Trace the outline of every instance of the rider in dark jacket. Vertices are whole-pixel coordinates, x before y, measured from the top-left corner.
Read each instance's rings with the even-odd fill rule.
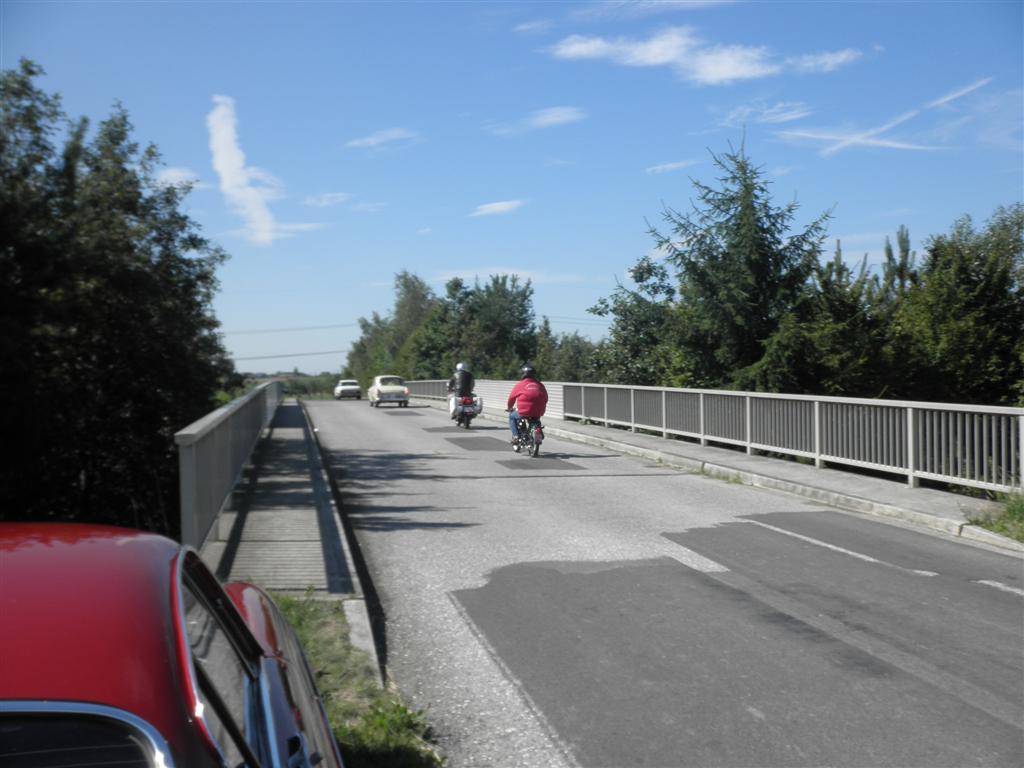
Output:
[[[462,362],[457,363],[455,372],[449,380],[447,387],[449,398],[450,419],[455,419],[455,399],[458,398],[472,396],[475,385],[474,376]]]

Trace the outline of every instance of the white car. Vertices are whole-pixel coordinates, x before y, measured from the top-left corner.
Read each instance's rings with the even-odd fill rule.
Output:
[[[380,375],[375,377],[367,393],[369,403],[372,408],[383,403],[393,403],[401,407],[408,407],[409,391],[401,377],[393,375]]]
[[[340,379],[333,391],[334,398],[339,400],[346,397],[352,397],[356,399],[361,399],[361,390],[358,381],[347,379]]]

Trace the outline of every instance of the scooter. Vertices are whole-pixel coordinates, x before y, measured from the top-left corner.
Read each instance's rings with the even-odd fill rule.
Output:
[[[469,429],[471,421],[482,411],[482,399],[474,395],[466,396],[462,396],[454,395],[455,401],[454,409],[456,425],[464,428]]]

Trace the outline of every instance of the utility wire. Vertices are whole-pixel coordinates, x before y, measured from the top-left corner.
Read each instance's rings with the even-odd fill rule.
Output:
[[[278,328],[229,331],[221,331],[220,333],[224,335],[235,335],[258,334],[316,330],[355,327],[359,324],[357,323],[341,324],[299,327]]]
[[[334,354],[339,354],[348,352],[350,350],[327,350],[329,351],[315,352],[291,353],[276,355],[260,356],[234,357],[234,361],[273,359],[297,357],[316,356],[322,356]]]

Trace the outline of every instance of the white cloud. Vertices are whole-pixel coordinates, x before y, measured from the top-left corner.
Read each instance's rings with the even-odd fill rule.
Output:
[[[421,236],[429,234],[433,231],[430,227],[424,227],[419,229],[418,229],[416,234]]]
[[[928,108],[934,108],[946,105],[992,82],[992,78],[984,78],[968,86],[956,90],[936,99],[928,104]]]
[[[514,136],[536,130],[560,126],[569,124],[587,119],[588,115],[583,109],[573,106],[557,106],[535,111],[526,117],[514,123],[506,124],[494,124],[485,126],[487,130],[496,135],[503,136]]]
[[[411,143],[419,140],[419,133],[403,128],[391,128],[375,132],[368,136],[348,141],[344,146],[354,148],[376,148],[387,144],[402,143]]]
[[[303,202],[307,206],[324,208],[338,205],[348,201],[352,197],[349,193],[334,192],[332,193],[325,193],[313,196],[307,196]]]
[[[831,147],[826,148],[819,153],[823,156],[827,156],[843,148],[856,145],[862,146],[919,151],[936,151],[939,147],[874,137],[861,133],[850,132],[844,133],[833,131],[782,131],[775,134],[783,138],[790,139],[803,139],[835,143]]]
[[[520,200],[513,200],[509,201],[502,201],[480,205],[468,216],[473,217],[508,214],[514,211],[525,205],[525,201]]]
[[[377,202],[373,203],[361,203],[353,206],[352,210],[356,212],[365,213],[374,213],[378,212],[387,206],[387,203]]]
[[[686,160],[677,162],[665,163],[652,166],[646,168],[645,172],[649,174],[661,174],[679,170],[698,164],[701,161],[695,160]]]
[[[252,242],[262,245],[270,245],[278,235],[274,217],[269,208],[268,201],[282,197],[282,185],[275,177],[260,169],[246,165],[245,156],[239,144],[234,100],[230,97],[217,95],[213,99],[215,106],[207,117],[207,122],[213,166],[220,179],[220,188],[228,204],[246,222],[245,235]]]
[[[852,146],[870,146],[919,151],[941,149],[939,147],[886,138],[882,135],[898,126],[908,122],[927,112],[941,108],[945,108],[953,102],[983,87],[991,82],[993,78],[984,78],[964,87],[957,89],[929,102],[922,107],[909,110],[881,125],[870,129],[858,131],[784,131],[776,134],[783,138],[831,142],[818,153],[825,158]],[[931,134],[935,138],[951,137],[963,124],[947,123],[932,129]],[[1019,113],[1016,120],[1019,125]]]
[[[762,102],[758,102],[753,104],[736,107],[724,118],[721,125],[728,127],[736,127],[746,123],[767,124],[779,124],[794,121],[808,116],[813,113],[809,106],[801,102],[779,102],[770,106]]]
[[[847,48],[839,51],[827,52],[792,57],[786,60],[787,65],[796,72],[806,73],[825,72],[830,72],[858,60],[863,54],[859,50]]]
[[[757,79],[780,74],[788,68],[800,71],[830,71],[859,57],[860,53],[852,49],[842,51],[803,56],[777,61],[765,46],[715,45],[700,39],[692,27],[683,26],[664,29],[645,40],[576,35],[564,38],[550,50],[556,58],[568,60],[606,60],[623,66],[642,67],[672,67],[680,78],[702,85],[722,85],[744,80]]]
[[[167,167],[160,170],[156,175],[156,183],[162,186],[176,186],[189,185],[194,189],[208,189],[210,185],[202,182],[196,172],[186,167]]]
[[[514,27],[514,32],[529,34],[536,34],[545,32],[553,27],[553,22],[546,20],[533,20],[533,21],[522,23]]]

